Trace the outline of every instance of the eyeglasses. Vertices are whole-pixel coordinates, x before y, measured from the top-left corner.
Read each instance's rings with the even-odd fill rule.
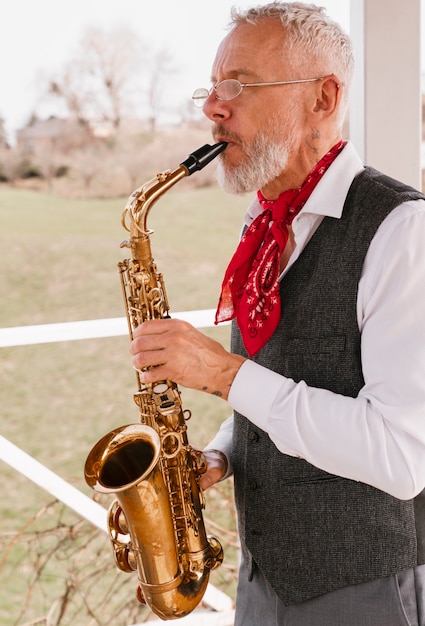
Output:
[[[214,91],[218,100],[229,101],[234,99],[239,96],[245,87],[255,87],[264,86],[283,85],[312,82],[323,80],[324,76],[319,78],[314,78],[294,80],[273,82],[265,82],[244,84],[236,79],[226,79],[215,84],[210,89],[202,88],[196,89],[192,96],[192,99],[196,107],[202,107],[209,96]]]

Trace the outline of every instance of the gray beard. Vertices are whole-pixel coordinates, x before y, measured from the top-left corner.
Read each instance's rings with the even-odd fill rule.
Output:
[[[232,169],[226,168],[224,159],[219,159],[217,170],[217,182],[223,190],[231,194],[242,194],[260,189],[278,177],[287,166],[292,141],[290,137],[286,142],[280,142],[269,138],[278,136],[277,131],[275,135],[270,131],[278,129],[268,129],[265,131],[261,131],[250,146],[243,146],[246,156],[244,161]]]

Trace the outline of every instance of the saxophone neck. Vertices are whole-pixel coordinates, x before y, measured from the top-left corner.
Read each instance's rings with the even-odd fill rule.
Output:
[[[128,216],[130,223],[130,227],[125,227],[133,237],[148,236],[150,232],[147,226],[147,218],[150,210],[156,201],[181,179],[188,175],[185,167],[181,165],[173,171],[167,170],[161,173],[134,191],[130,196],[124,211],[124,219]]]
[[[150,210],[154,203],[173,186],[183,178],[192,174],[202,169],[207,165],[223,151],[228,144],[225,142],[220,142],[212,146],[207,144],[196,150],[192,153],[174,170],[167,170],[159,174],[132,193],[129,198],[125,208],[123,222],[128,214],[132,227],[126,228],[133,235],[139,237],[144,235],[148,236],[150,232],[147,227],[147,218]]]

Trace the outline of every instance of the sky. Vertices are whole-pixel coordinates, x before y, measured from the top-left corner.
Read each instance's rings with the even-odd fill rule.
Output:
[[[43,77],[53,77],[73,57],[86,30],[93,27],[108,31],[112,28],[123,26],[132,30],[144,44],[157,50],[165,49],[171,54],[179,73],[174,81],[176,103],[187,101],[198,86],[209,86],[210,73],[217,46],[225,35],[229,19],[230,9],[233,5],[243,8],[258,4],[266,4],[265,0],[0,0],[0,116],[4,121],[9,137],[12,141],[15,130],[25,125],[34,110],[44,117],[56,112],[41,99],[41,88]],[[316,3],[326,7],[329,15],[349,31],[349,0],[321,0]]]

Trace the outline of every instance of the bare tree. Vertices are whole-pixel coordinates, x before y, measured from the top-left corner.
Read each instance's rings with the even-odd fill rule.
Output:
[[[99,176],[103,169],[105,161],[106,150],[104,145],[100,144],[93,144],[90,146],[75,152],[73,156],[72,165],[73,174],[82,185],[85,195],[89,195],[89,192],[94,180]]]
[[[62,75],[58,78],[51,81],[49,87],[50,94],[59,98],[63,101],[71,116],[84,126],[89,127],[89,115],[90,95],[82,88],[81,81],[81,70],[76,63],[69,63],[64,69]]]
[[[52,182],[56,175],[60,167],[64,165],[64,154],[59,150],[47,145],[38,145],[33,151],[32,157],[38,170],[47,184],[48,190],[51,190],[52,186]]]
[[[132,78],[138,71],[141,65],[142,54],[140,44],[135,34],[127,29],[119,28],[109,32],[98,29],[91,29],[86,32],[77,55],[66,64],[60,76],[50,82],[49,92],[63,101],[71,114],[81,123],[85,125],[98,122],[106,122],[116,129],[120,126],[131,96]]]
[[[128,178],[129,184],[128,188],[129,192],[137,187],[149,176],[154,174],[149,171],[150,162],[149,161],[149,154],[147,148],[153,139],[152,134],[135,129],[125,131],[121,131],[115,136],[114,149],[115,160],[119,162],[123,170]]]
[[[0,148],[8,148],[9,146],[6,130],[4,124],[5,123],[4,119],[0,117]]]
[[[153,54],[150,66],[150,72],[148,92],[149,120],[149,124],[151,132],[156,131],[158,116],[162,109],[163,105],[163,100],[165,92],[165,83],[175,71],[170,53],[166,49],[162,49]]]
[[[4,148],[0,148],[0,169],[1,173],[12,186],[20,176],[21,172],[20,172],[22,164],[26,156],[25,152],[21,149],[17,148],[12,149]]]

